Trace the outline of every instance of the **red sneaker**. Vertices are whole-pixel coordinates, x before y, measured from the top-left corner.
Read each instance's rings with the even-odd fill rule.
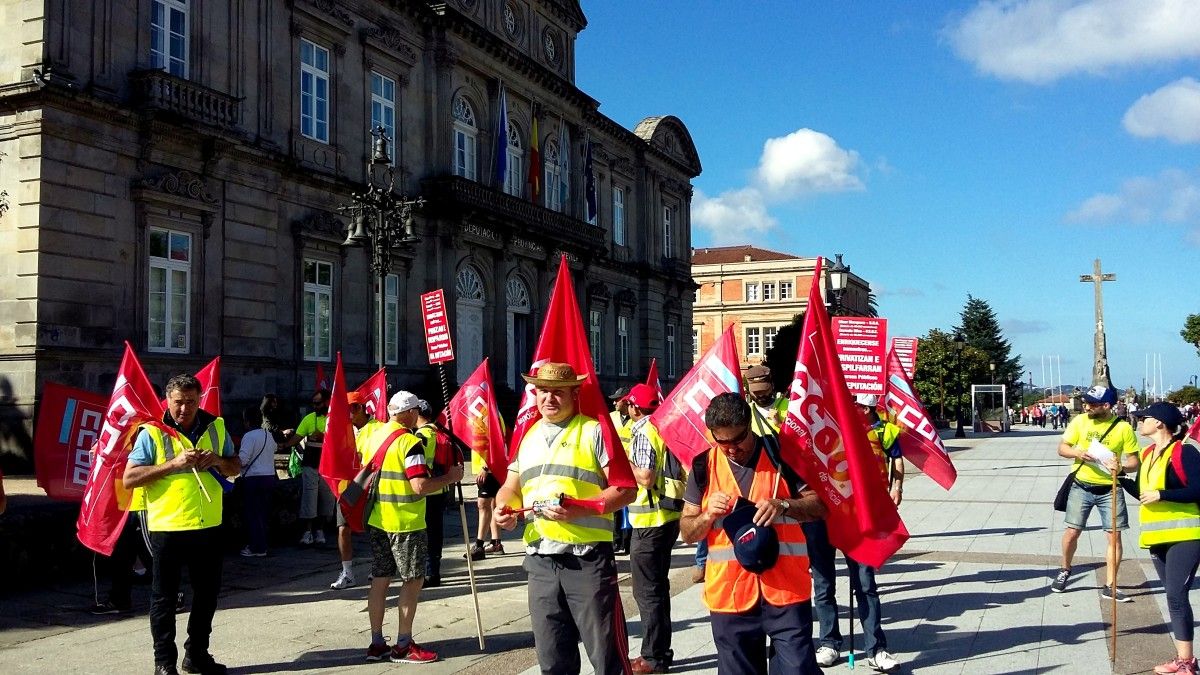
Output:
[[[1168,675],[1178,673],[1190,674],[1195,672],[1196,666],[1196,661],[1194,658],[1190,660],[1186,660],[1175,658],[1154,668],[1154,672],[1159,675]]]
[[[408,646],[404,648],[393,646],[390,652],[389,657],[390,661],[398,663],[431,663],[437,661],[438,657],[437,653],[424,649],[414,642],[410,642]]]
[[[380,661],[389,654],[390,648],[386,643],[380,644],[372,643],[368,648],[366,656],[366,660],[370,662],[375,662]]]

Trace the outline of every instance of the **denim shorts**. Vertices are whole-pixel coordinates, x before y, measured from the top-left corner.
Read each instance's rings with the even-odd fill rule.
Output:
[[[1089,515],[1094,507],[1099,511],[1102,528],[1106,531],[1112,531],[1112,513],[1110,509],[1112,501],[1112,492],[1109,488],[1102,494],[1094,494],[1082,487],[1077,483],[1073,483],[1068,496],[1064,521],[1067,527],[1079,530],[1085,529]],[[1118,487],[1118,497],[1116,507],[1116,530],[1124,530],[1128,528],[1128,519],[1124,496],[1125,492]]]

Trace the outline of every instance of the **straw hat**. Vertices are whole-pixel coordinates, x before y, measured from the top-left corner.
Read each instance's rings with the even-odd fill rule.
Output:
[[[525,381],[539,388],[556,388],[580,386],[587,377],[586,375],[577,375],[571,364],[548,362],[539,367],[534,376],[522,374]]]

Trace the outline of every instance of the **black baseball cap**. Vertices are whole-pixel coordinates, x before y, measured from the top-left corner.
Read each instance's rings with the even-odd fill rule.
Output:
[[[1184,420],[1182,415],[1176,406],[1167,402],[1156,402],[1134,413],[1135,417],[1140,418],[1151,417],[1161,422],[1166,426],[1177,429],[1181,426]]]
[[[773,567],[779,556],[779,543],[777,534],[773,528],[756,525],[753,521],[757,509],[754,503],[744,498],[739,497],[732,511],[723,518],[722,526],[731,543],[738,563],[749,572],[759,574]]]

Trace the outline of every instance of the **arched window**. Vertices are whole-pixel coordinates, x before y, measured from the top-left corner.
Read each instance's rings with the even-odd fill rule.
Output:
[[[544,182],[543,189],[545,193],[545,206],[550,209],[561,212],[563,208],[563,182],[561,158],[561,148],[556,140],[547,141],[544,162]]]
[[[510,388],[517,389],[520,382],[519,375],[530,367],[532,356],[532,322],[530,293],[527,285],[520,277],[512,276],[506,284],[507,330],[507,381]]]
[[[463,382],[475,369],[483,359],[483,342],[484,308],[486,304],[486,290],[479,272],[471,265],[463,265],[456,278],[456,362],[458,366],[458,383]]]
[[[523,152],[519,130],[510,120],[508,124],[507,137],[507,158],[504,191],[508,194],[520,197],[523,193],[523,189],[526,178],[526,173],[523,168]]]
[[[477,180],[477,139],[478,131],[475,114],[472,107],[464,96],[460,95],[455,98],[453,106],[454,128],[454,174],[473,180]]]

